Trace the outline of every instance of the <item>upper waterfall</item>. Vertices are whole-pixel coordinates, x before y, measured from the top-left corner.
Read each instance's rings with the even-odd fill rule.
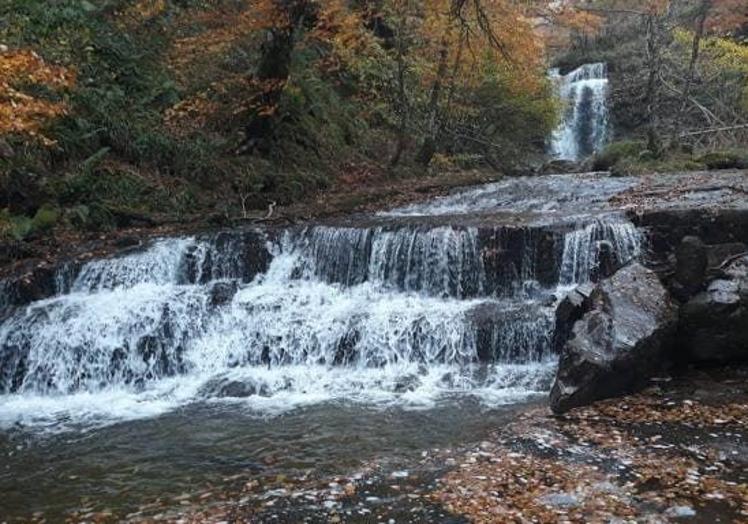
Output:
[[[553,157],[565,160],[579,160],[589,156],[602,149],[607,141],[609,133],[609,114],[607,100],[609,83],[606,63],[592,63],[583,65],[567,74],[562,76],[557,69],[550,71],[557,84],[559,96],[564,107],[564,112],[561,122],[552,135],[550,143],[550,151]]]

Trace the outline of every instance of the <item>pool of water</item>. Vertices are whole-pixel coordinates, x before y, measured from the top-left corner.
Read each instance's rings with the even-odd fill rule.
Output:
[[[239,402],[217,402],[197,403],[157,417],[88,429],[82,428],[47,434],[18,428],[0,431],[0,515],[7,519],[24,519],[41,511],[50,522],[60,521],[71,511],[84,507],[97,511],[108,510],[121,517],[158,498],[169,499],[222,484],[227,476],[244,475],[250,478],[283,475],[290,477],[305,475],[321,477],[350,474],[367,462],[398,466],[416,458],[423,449],[451,447],[461,443],[478,441],[529,403],[489,408],[472,398],[452,398],[428,409],[378,408],[339,402],[330,402],[297,409],[274,417],[260,416]]]

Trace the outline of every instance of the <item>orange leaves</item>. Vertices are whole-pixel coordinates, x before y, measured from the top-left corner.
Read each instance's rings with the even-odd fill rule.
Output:
[[[706,22],[707,31],[714,33],[724,33],[729,32],[744,26],[748,25],[748,7],[744,0],[714,0]]]
[[[556,21],[562,26],[570,29],[580,34],[593,35],[600,30],[604,23],[604,18],[598,14],[587,11],[570,9],[565,9],[556,15]]]
[[[0,134],[18,133],[38,138],[48,146],[52,141],[40,134],[42,128],[50,120],[66,113],[65,103],[33,96],[24,91],[30,86],[43,86],[54,91],[59,91],[72,87],[75,82],[75,75],[70,69],[49,64],[33,51],[25,50],[8,50],[0,53]]]

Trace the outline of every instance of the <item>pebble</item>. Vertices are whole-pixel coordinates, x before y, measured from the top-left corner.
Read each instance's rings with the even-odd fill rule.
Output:
[[[667,509],[665,513],[667,516],[675,518],[684,518],[693,517],[697,514],[694,509],[688,506],[674,506]]]
[[[540,502],[546,505],[558,507],[577,507],[580,503],[579,499],[574,495],[566,493],[554,493],[539,498]]]

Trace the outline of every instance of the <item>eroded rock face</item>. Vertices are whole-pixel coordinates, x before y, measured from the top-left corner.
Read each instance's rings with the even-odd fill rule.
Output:
[[[705,362],[724,363],[740,361],[748,361],[748,254],[729,264],[725,269],[722,277],[711,282],[705,291],[699,293],[683,306],[681,313],[680,328],[680,345],[684,352],[678,356],[692,362]]]
[[[590,403],[596,400],[626,394],[644,385],[651,376],[661,368],[668,345],[677,324],[677,308],[655,274],[639,264],[631,264],[597,285],[586,302],[585,314],[574,325],[570,337],[563,346],[557,376],[551,392],[551,408],[556,413],[562,413],[572,408]]]

